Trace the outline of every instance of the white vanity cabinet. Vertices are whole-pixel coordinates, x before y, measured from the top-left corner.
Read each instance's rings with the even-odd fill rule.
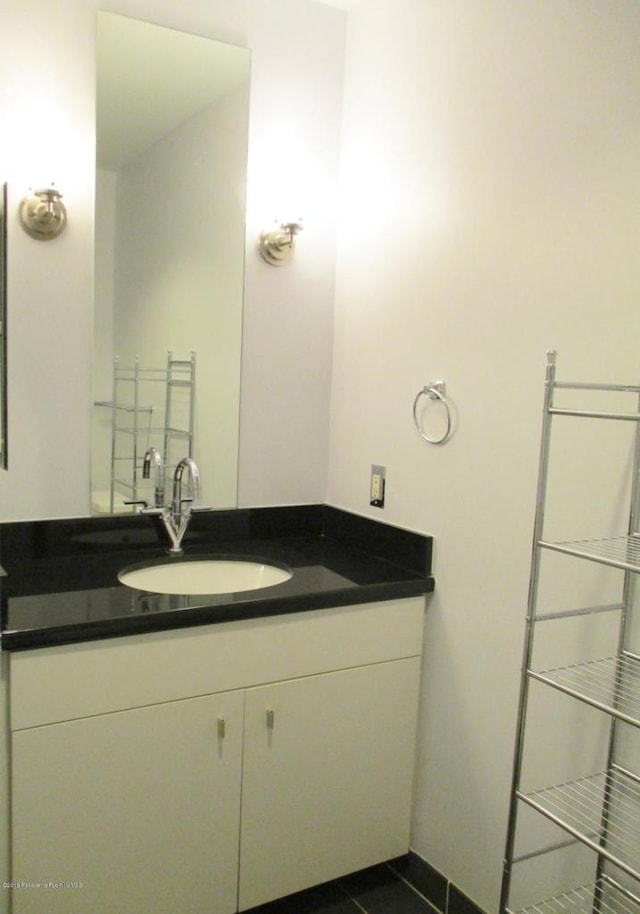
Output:
[[[12,800],[12,881],[25,884],[13,890],[13,914],[170,914],[230,914],[408,851],[424,602],[421,597],[20,652],[11,655]]]

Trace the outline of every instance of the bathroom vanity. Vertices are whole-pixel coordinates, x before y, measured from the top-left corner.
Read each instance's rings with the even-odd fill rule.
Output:
[[[10,716],[12,768],[12,880],[25,886],[13,889],[13,914],[71,912],[157,914],[182,911],[222,914],[242,910],[402,854],[408,850],[425,597],[432,588],[429,539],[378,525],[322,509],[321,530],[301,529],[267,539],[244,538],[243,547],[287,563],[293,573],[288,582],[242,595],[182,600],[164,595],[134,595],[118,583],[103,589],[125,594],[128,617],[93,609],[96,618],[76,620],[83,637],[73,638],[73,622],[20,630],[5,604],[3,646],[10,651]],[[8,599],[33,614],[47,593]],[[87,591],[68,591],[80,603]],[[56,888],[28,886],[51,882]],[[86,634],[94,623],[96,638]]]

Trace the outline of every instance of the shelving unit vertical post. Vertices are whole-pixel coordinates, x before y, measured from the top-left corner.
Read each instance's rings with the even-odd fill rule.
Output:
[[[163,454],[166,467],[174,467],[183,456],[193,457],[193,449],[195,418],[196,353],[192,351],[189,360],[174,359],[170,350],[167,359],[167,372]],[[179,451],[175,452],[174,446],[179,445]]]

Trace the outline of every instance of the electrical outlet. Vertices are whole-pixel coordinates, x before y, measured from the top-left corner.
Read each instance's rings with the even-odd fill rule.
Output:
[[[383,508],[385,499],[385,479],[386,471],[385,467],[378,465],[372,465],[371,469],[370,488],[370,505],[376,507]]]

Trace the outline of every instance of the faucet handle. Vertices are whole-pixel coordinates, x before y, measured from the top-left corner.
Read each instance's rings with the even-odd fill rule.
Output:
[[[192,503],[194,498],[188,497],[180,498],[178,508],[179,506],[179,513],[182,515],[187,514],[192,512],[191,502]]]

